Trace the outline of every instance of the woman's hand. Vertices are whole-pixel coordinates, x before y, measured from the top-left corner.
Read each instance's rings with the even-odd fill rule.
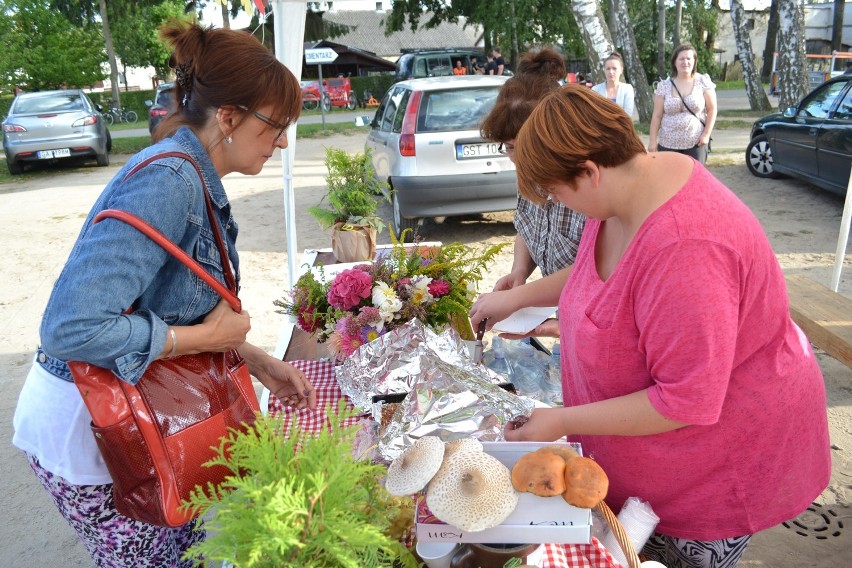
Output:
[[[709,144],[711,135],[710,133],[702,133],[696,145],[700,147],[701,146],[705,146]]]
[[[283,361],[272,357],[263,350],[247,342],[239,348],[240,355],[246,360],[250,373],[254,376],[286,405],[299,409],[305,408],[316,409],[316,392],[302,371]]]
[[[497,291],[480,295],[474,302],[469,313],[472,326],[475,330],[481,321],[487,319],[488,321],[486,329],[491,329],[493,324],[504,319],[519,309],[519,307],[515,307],[511,299],[516,292],[520,287],[509,290]]]
[[[315,411],[317,402],[315,390],[302,371],[283,361],[268,356],[268,361],[263,366],[263,370],[255,375],[283,404],[297,409],[308,408]]]
[[[518,286],[520,286],[526,283],[526,278],[522,274],[511,272],[505,276],[500,278],[496,283],[492,291],[496,292],[501,291],[509,290]]]
[[[513,422],[507,423],[504,429],[505,440],[513,442],[520,441],[541,441],[550,442],[559,440],[569,434],[566,430],[562,416],[565,409],[559,408],[536,408],[528,420],[519,426]]]
[[[206,315],[201,325],[205,328],[204,351],[221,352],[239,348],[246,340],[247,335],[251,327],[249,314],[245,310],[237,314],[226,300],[222,299],[210,313]]]

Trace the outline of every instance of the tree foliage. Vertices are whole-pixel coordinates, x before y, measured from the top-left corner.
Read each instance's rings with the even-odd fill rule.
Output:
[[[0,79],[3,90],[12,90],[16,85],[28,91],[87,86],[105,77],[102,67],[105,56],[103,37],[98,26],[77,27],[61,14],[51,9],[47,1],[21,0],[3,0],[0,4],[2,11],[0,18],[0,36],[5,52],[0,63]]]
[[[111,24],[116,54],[125,66],[144,67],[153,65],[159,77],[164,78],[169,75],[168,62],[170,51],[158,36],[158,30],[161,24],[172,19],[185,17],[183,0],[166,0],[154,5],[137,4],[130,7],[128,17],[111,19]],[[139,23],[145,21],[145,26]]]

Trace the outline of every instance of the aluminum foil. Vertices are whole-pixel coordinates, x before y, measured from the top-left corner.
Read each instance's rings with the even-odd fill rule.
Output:
[[[494,384],[477,368],[473,371],[450,364],[432,355],[420,356],[421,372],[408,395],[396,410],[390,422],[380,435],[378,447],[379,458],[390,462],[422,436],[433,435],[447,441],[463,438],[475,438],[481,441],[502,441],[504,424],[519,416],[529,416],[532,412],[534,404],[532,400],[515,395]]]
[[[409,393],[420,376],[431,368],[431,361],[439,360],[480,376],[484,380],[496,385],[507,379],[481,365],[473,363],[467,345],[453,328],[448,328],[439,334],[415,318],[410,322],[362,346],[337,369],[337,379],[343,393],[347,395],[355,406],[368,411],[373,408],[373,396],[379,396]],[[429,357],[429,363],[424,365],[424,357]]]

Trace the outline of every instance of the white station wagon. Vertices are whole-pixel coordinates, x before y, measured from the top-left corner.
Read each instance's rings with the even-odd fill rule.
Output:
[[[508,77],[475,75],[413,79],[394,84],[384,96],[372,122],[365,148],[370,151],[377,178],[388,182],[392,195],[394,231],[398,234],[406,228],[415,228],[423,218],[466,215],[515,209],[517,199],[517,185],[514,164],[499,152],[499,144],[482,139],[479,127],[494,106],[499,89]]]

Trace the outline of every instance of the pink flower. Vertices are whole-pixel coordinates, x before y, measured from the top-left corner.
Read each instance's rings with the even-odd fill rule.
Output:
[[[431,295],[435,297],[441,297],[449,294],[450,290],[450,285],[447,281],[443,280],[432,280],[428,285],[428,290]]]
[[[369,274],[360,270],[354,268],[345,270],[338,274],[332,283],[327,296],[330,305],[341,310],[348,310],[353,307],[358,305],[363,299],[370,298],[372,293],[372,279]]]

